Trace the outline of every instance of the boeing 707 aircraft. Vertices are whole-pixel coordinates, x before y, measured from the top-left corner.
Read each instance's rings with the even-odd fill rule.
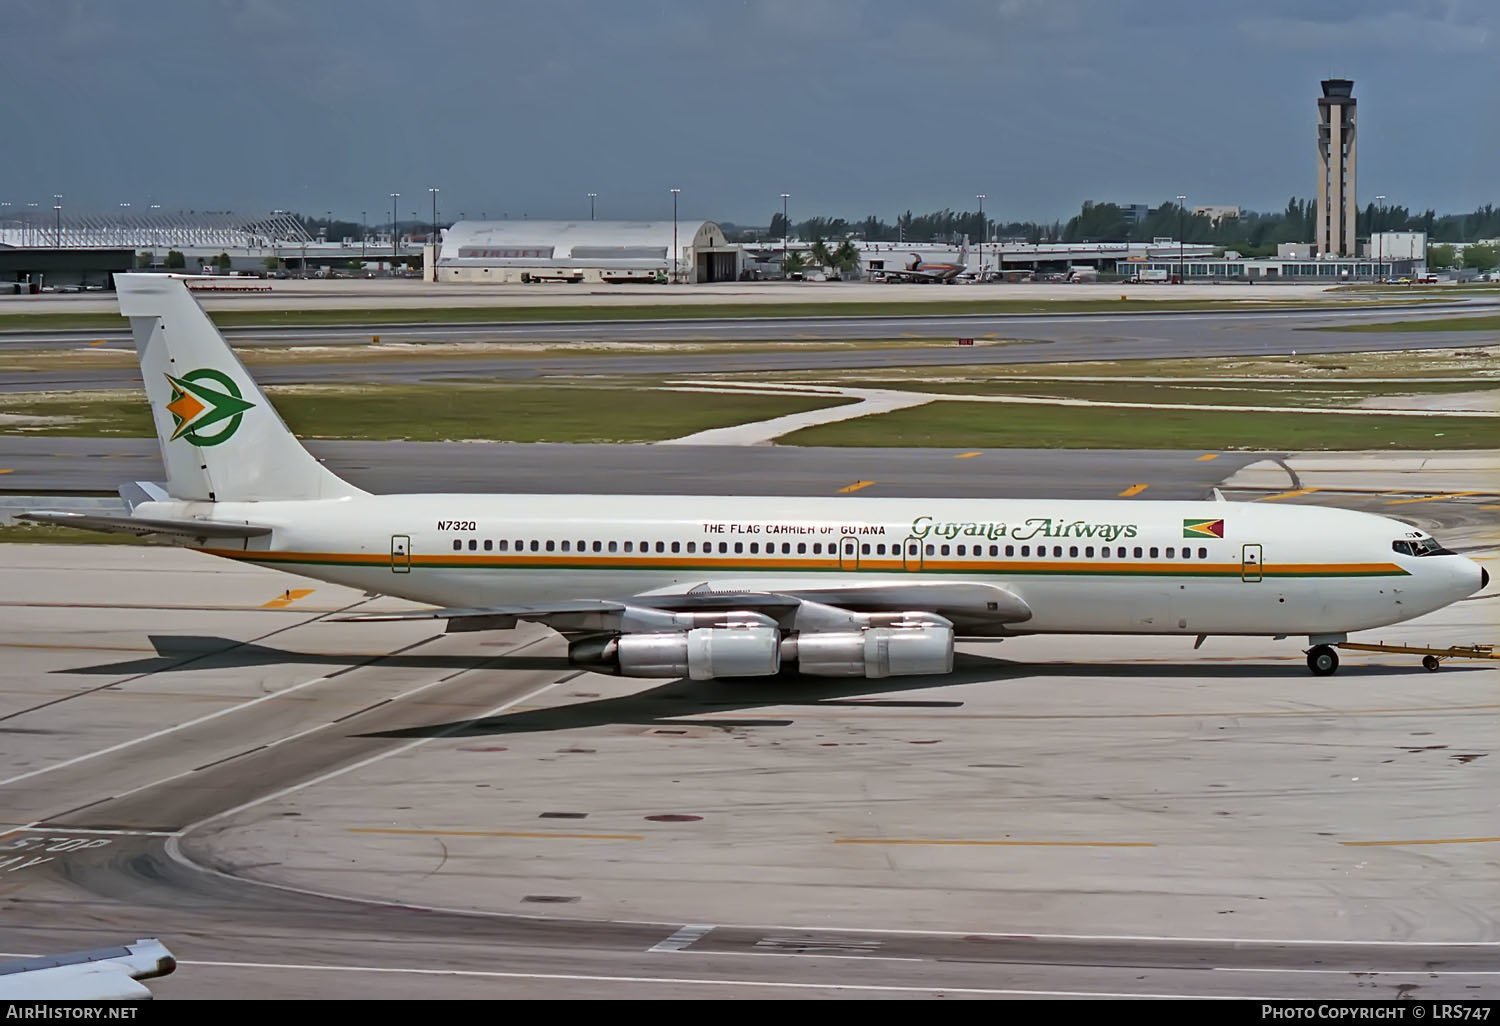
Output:
[[[631,677],[700,679],[767,676],[792,668],[805,675],[873,678],[950,672],[955,639],[1078,634],[1307,636],[1307,664],[1315,675],[1334,674],[1347,633],[1401,622],[1444,607],[1488,585],[1488,572],[1405,523],[1350,510],[1222,502],[479,494],[369,494],[334,475],[301,446],[177,275],[116,275],[121,312],[129,318],[166,468],[166,482],[124,485],[126,516],[34,511],[25,520],[147,535],[222,557],[437,606],[434,610],[348,617],[357,621],[444,618],[449,631],[508,629],[523,621],[541,623],[565,635],[575,664]]]

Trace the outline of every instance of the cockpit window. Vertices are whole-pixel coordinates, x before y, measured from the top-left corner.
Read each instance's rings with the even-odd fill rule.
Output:
[[[1393,550],[1400,554],[1415,556],[1449,555],[1453,553],[1441,545],[1435,538],[1428,537],[1411,540],[1397,540],[1392,543]]]

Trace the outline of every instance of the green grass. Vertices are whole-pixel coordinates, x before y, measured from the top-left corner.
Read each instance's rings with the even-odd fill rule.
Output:
[[[1494,448],[1500,441],[1500,420],[1459,416],[1417,417],[1179,411],[1081,407],[1013,406],[945,401],[880,415],[805,429],[780,439],[782,444],[809,446],[863,446],[1181,449],[1298,451],[1400,448],[1445,449]]]
[[[271,391],[274,404],[293,432],[307,438],[437,441],[462,439],[526,442],[652,442],[695,432],[853,402],[839,398],[678,392],[625,388],[454,385],[450,386],[398,386],[335,390],[297,388]],[[73,422],[33,426],[0,423],[0,433],[51,436],[152,436],[154,431],[145,397],[124,392],[96,398],[62,397],[1,404],[0,412],[38,416],[70,416]]]
[[[1473,331],[1500,330],[1500,315],[1493,314],[1477,317],[1435,318],[1431,319],[1375,323],[1365,323],[1314,328],[1302,328],[1297,330],[1339,331],[1344,332],[1417,332],[1440,331]]]
[[[126,544],[137,545],[146,544],[145,540],[135,535],[91,531],[42,525],[18,523],[9,525],[0,525],[0,543],[90,544]]]
[[[585,322],[611,320],[648,320],[884,316],[889,317],[1013,313],[1137,312],[1145,314],[1177,310],[1306,309],[1347,307],[1348,301],[1278,300],[1271,301],[1210,299],[1153,300],[1083,299],[831,302],[767,303],[731,303],[692,305],[566,306],[255,310],[217,311],[209,315],[220,327],[438,324],[510,322]],[[114,314],[8,312],[0,306],[0,330],[124,329],[124,319]]]

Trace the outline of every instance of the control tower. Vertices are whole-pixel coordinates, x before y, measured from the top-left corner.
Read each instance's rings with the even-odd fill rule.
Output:
[[[1357,210],[1356,189],[1356,100],[1352,97],[1353,80],[1329,79],[1321,82],[1323,96],[1318,101],[1318,137],[1316,215],[1316,242],[1319,255],[1357,256],[1355,232]]]

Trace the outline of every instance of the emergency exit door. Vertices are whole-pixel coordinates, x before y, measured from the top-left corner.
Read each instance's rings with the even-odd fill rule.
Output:
[[[1242,556],[1242,580],[1246,582],[1260,582],[1263,576],[1262,565],[1262,545],[1257,543],[1243,545]]]
[[[391,553],[390,562],[391,570],[395,573],[408,573],[410,569],[410,537],[405,535],[392,535],[391,540]]]

